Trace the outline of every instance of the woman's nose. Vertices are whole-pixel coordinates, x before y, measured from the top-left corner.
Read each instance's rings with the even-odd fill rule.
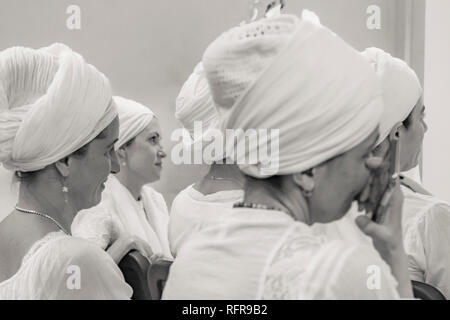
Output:
[[[158,157],[163,158],[165,158],[167,155],[162,148],[158,151],[158,154],[157,152]]]
[[[428,130],[428,126],[426,122],[427,121],[423,121],[424,131],[425,134]]]
[[[120,165],[119,160],[117,154],[115,150],[113,150],[111,156],[111,173],[115,174],[119,172],[120,172]]]

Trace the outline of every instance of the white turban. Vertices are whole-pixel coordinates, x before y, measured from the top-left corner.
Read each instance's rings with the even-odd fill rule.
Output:
[[[249,175],[259,178],[303,172],[353,148],[362,142],[377,128],[383,105],[379,80],[371,67],[360,54],[328,29],[318,24],[318,18],[311,21],[305,18],[301,20],[291,15],[279,15],[234,28],[222,35],[209,46],[203,57],[204,66],[215,104],[228,112],[223,115],[222,129],[279,129],[279,153],[271,153],[269,157],[260,157],[256,163],[238,164],[242,171]],[[269,135],[259,137],[256,148],[250,146],[245,155],[258,154],[258,150],[266,148],[270,141]]]
[[[198,63],[193,72],[183,86],[176,100],[176,109],[175,116],[182,124],[185,129],[189,131],[191,138],[195,140],[202,137],[196,137],[194,133],[194,122],[201,122],[201,127],[203,133],[212,128],[216,128],[219,118],[218,112],[214,105],[207,80],[206,80],[202,63]]]
[[[376,48],[370,48],[365,50],[362,54],[373,66],[381,80],[383,93],[384,107],[380,123],[380,137],[377,143],[380,143],[386,139],[396,124],[404,121],[410,114],[421,97],[423,91],[419,80],[415,72],[403,61],[394,57],[380,49]]]
[[[155,116],[153,112],[147,107],[135,101],[131,100],[118,96],[114,96],[114,100],[117,106],[120,124],[119,135],[119,139],[115,146],[116,149],[118,149],[142,132],[150,123]]]
[[[20,47],[11,48],[0,52],[0,160],[8,169],[25,172],[39,170],[71,154],[92,140],[112,122],[118,113],[113,102],[109,80],[93,66],[86,63],[81,56],[62,44],[55,44],[49,47],[37,50]]]

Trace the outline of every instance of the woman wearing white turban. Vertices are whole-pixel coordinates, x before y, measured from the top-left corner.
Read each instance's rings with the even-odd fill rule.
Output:
[[[222,129],[279,129],[279,152],[239,166],[246,176],[245,201],[220,216],[221,222],[201,231],[179,252],[172,265],[163,295],[167,299],[392,299],[413,296],[407,272],[407,262],[402,243],[400,214],[402,197],[397,184],[384,224],[377,224],[364,217],[358,218],[358,225],[376,241],[380,253],[362,246],[315,236],[311,230],[310,225],[339,219],[348,211],[353,201],[359,198],[368,181],[371,169],[380,165],[381,160],[370,156],[378,137],[378,123],[383,106],[378,79],[368,63],[357,52],[329,30],[305,18],[301,20],[294,16],[281,15],[231,29],[213,42],[202,57],[215,105],[224,110]],[[256,146],[248,148],[245,155],[257,154],[258,149],[267,147],[267,136],[262,135]],[[370,273],[376,273],[375,283]]]
[[[445,296],[450,297],[450,205],[443,201],[433,196],[418,183],[405,176],[402,176],[402,189],[405,198],[403,209],[403,228],[405,249],[409,258],[409,269],[412,280],[425,282],[435,286],[443,292]],[[417,76],[413,70],[402,61],[379,49],[371,48],[362,53],[375,67],[383,82],[385,109],[380,126],[381,133],[379,149],[386,148],[389,143],[388,133],[392,130],[398,130],[400,135],[400,163],[401,171],[406,172],[418,166],[424,137],[428,128],[425,122],[425,109],[422,98],[423,91]]]
[[[219,221],[217,215],[243,199],[244,178],[237,165],[230,163],[230,159],[224,160],[219,158],[222,163],[216,161],[211,164],[209,171],[202,179],[184,189],[174,198],[171,209],[169,224],[169,240],[172,253],[174,257],[184,244],[189,240],[190,236],[211,224]],[[204,151],[207,146],[214,145],[215,141],[207,138],[210,132],[217,129],[220,117],[218,110],[215,108],[201,61],[183,86],[176,100],[176,111],[175,116],[189,133],[187,148],[191,152],[193,148],[200,147]],[[200,135],[194,131],[201,127]],[[210,138],[215,139],[214,134]]]
[[[109,176],[101,202],[98,206],[83,211],[78,214],[72,225],[72,231],[74,235],[88,239],[96,243],[104,249],[108,247],[117,234],[129,234],[145,241],[150,247],[153,253],[171,258],[168,237],[168,210],[163,196],[147,184],[159,180],[162,167],[162,159],[166,156],[160,143],[161,135],[158,119],[148,107],[131,100],[116,96],[114,100],[117,106],[120,123],[119,138],[115,146],[121,166],[120,172]],[[116,226],[117,230],[111,229],[111,225]],[[116,257],[117,263],[123,257]]]
[[[433,196],[418,183],[403,175],[402,180],[402,190],[404,194],[403,215],[403,230],[404,244],[409,260],[409,271],[412,280],[429,283],[442,291],[446,296],[450,297],[450,240],[450,205],[443,201]],[[423,90],[416,74],[405,62],[377,48],[370,48],[361,53],[373,66],[382,81],[385,107],[380,124],[380,136],[377,149],[382,152],[388,148],[390,132],[397,129],[400,136],[400,170],[404,172],[410,171],[418,165],[424,136],[427,130],[427,126],[424,120],[425,110],[422,99]],[[315,231],[319,234],[325,234],[330,237],[352,241],[356,239],[365,240],[370,244],[370,238],[365,237],[356,226],[353,220],[358,215],[356,208],[352,208],[349,214],[339,221],[329,224],[314,225]]]
[[[0,52],[0,162],[8,169],[14,171],[20,183],[17,206],[0,224],[0,299],[129,299],[132,293],[131,288],[126,284],[118,267],[107,253],[85,240],[70,236],[70,225],[78,211],[98,204],[108,175],[119,170],[114,144],[117,140],[119,127],[116,108],[112,100],[110,84],[106,77],[91,65],[87,64],[81,56],[62,44],[55,44],[49,47],[36,50],[20,47],[11,48]],[[116,254],[140,247],[138,243],[120,236],[111,247]]]

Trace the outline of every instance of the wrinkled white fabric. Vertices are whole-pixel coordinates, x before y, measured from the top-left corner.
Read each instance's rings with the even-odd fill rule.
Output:
[[[372,65],[381,80],[383,93],[384,107],[380,123],[380,136],[378,142],[379,143],[386,139],[395,125],[404,121],[412,111],[422,96],[423,90],[419,80],[415,72],[402,60],[394,57],[380,49],[376,48],[368,48],[362,54]]]
[[[371,66],[361,55],[328,29],[308,20],[289,15],[282,15],[277,17],[264,19],[232,29],[221,36],[210,45],[203,56],[203,63],[214,101],[222,112],[221,129],[247,130],[254,129],[279,130],[279,149],[269,153],[264,152],[275,138],[270,134],[259,136],[257,143],[252,143],[242,152],[237,154],[237,162],[244,173],[258,178],[302,172],[351,149],[363,141],[377,128],[383,106],[379,80]],[[236,145],[245,142],[245,135],[239,135]],[[232,151],[227,148],[227,156]]]
[[[403,234],[405,249],[409,259],[409,271],[412,280],[424,282],[428,283],[438,288],[448,298],[450,298],[450,205],[447,203],[432,196],[424,195],[413,191],[406,187],[402,187],[405,199],[403,207]]]
[[[105,185],[100,204],[92,208],[80,211],[75,218],[71,226],[72,234],[78,237],[90,240],[104,249],[110,245],[117,237],[120,233],[125,232],[138,237],[147,242],[151,248],[154,254],[162,254],[171,259],[170,250],[168,240],[168,210],[163,197],[149,186],[142,187],[141,194],[143,201],[136,201],[126,187],[122,185],[118,179],[114,176],[110,175]]]
[[[149,125],[151,121],[155,116],[153,112],[147,107],[135,101],[118,96],[114,96],[114,100],[117,106],[120,124],[119,135],[119,139],[114,148],[118,149],[135,137],[140,133]]]
[[[171,267],[168,279],[163,294],[163,299],[220,299],[247,300],[262,299],[398,299],[397,284],[388,267],[373,248],[314,235],[310,227],[294,220],[283,212],[249,209],[229,209],[221,215],[217,222],[197,232],[179,251]],[[378,266],[380,271],[380,289],[371,290],[367,284],[369,267]]]
[[[125,281],[120,270],[108,254],[96,246],[85,240],[67,236],[62,231],[50,233],[35,243],[24,257],[20,269],[12,277],[0,283],[0,300],[93,300],[130,299],[132,295],[132,289]],[[80,277],[79,288],[77,281],[73,280],[79,270]],[[72,288],[67,284],[78,285]]]
[[[217,126],[219,115],[217,110],[214,105],[207,80],[205,77],[204,70],[202,63],[199,62],[192,73],[184,84],[176,99],[176,107],[175,116],[182,124],[185,129],[189,131],[191,138],[195,140],[201,138],[194,135],[194,125],[195,121],[201,122],[202,131],[205,132],[209,129]]]
[[[118,114],[112,99],[111,89],[108,79],[92,65],[86,63],[81,56],[63,44],[54,44],[48,47],[37,50],[20,47],[9,48],[0,53],[0,160],[7,169],[26,172],[38,170],[74,152],[89,142],[108,126]]]
[[[232,208],[233,204],[243,201],[244,195],[244,190],[238,190],[222,191],[207,195],[205,195],[198,191],[191,185],[177,194],[172,203],[169,222],[169,242],[172,254],[174,258],[184,245],[196,234],[201,230],[213,224],[221,222],[219,218],[222,213],[228,209]]]

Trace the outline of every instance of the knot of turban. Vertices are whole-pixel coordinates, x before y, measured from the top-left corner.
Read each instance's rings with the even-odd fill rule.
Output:
[[[120,123],[119,135],[119,139],[115,146],[116,149],[118,149],[142,132],[150,123],[155,116],[153,112],[147,107],[135,101],[123,98],[115,95],[114,100],[117,106],[119,119]]]
[[[402,60],[394,57],[380,49],[376,48],[368,48],[362,54],[372,65],[380,78],[382,85],[384,107],[380,123],[380,135],[378,143],[380,143],[387,138],[390,132],[396,124],[403,122],[410,114],[421,97],[423,91],[419,80],[415,72]]]
[[[278,141],[279,148],[270,154],[261,156],[259,150],[266,148],[274,138],[271,134],[260,135],[256,144],[250,144],[242,156],[257,155],[257,161],[245,163],[237,162],[243,173],[259,178],[303,172],[355,147],[377,129],[383,105],[379,80],[370,64],[354,49],[328,29],[319,24],[319,19],[301,18],[291,15],[279,15],[234,28],[221,35],[207,48],[202,59],[214,101],[221,111],[221,129],[248,130],[279,130]],[[246,139],[245,135],[239,135],[237,145],[240,139]]]
[[[0,161],[7,169],[26,172],[39,170],[73,153],[93,139],[113,121],[117,114],[115,106],[112,102],[111,88],[108,79],[92,65],[86,63],[81,56],[63,44],[54,44],[48,47],[37,50],[21,47],[13,47],[0,52]]]

